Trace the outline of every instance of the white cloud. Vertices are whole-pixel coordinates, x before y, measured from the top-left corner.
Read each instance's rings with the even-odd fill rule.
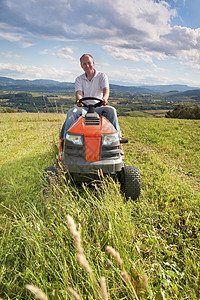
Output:
[[[46,49],[42,51],[41,50],[41,54],[46,55],[54,56],[58,58],[70,60],[73,60],[74,59],[73,56],[72,56],[68,54],[73,54],[73,50],[71,48],[67,47],[59,49],[57,49],[52,51],[48,49]]]
[[[146,72],[132,72],[127,70],[126,72],[122,71],[112,71],[108,72],[108,74],[110,81],[118,81],[124,83],[130,83],[130,86],[132,82],[133,82],[138,85],[155,84],[168,84],[170,80],[164,77],[161,78],[161,77],[155,74],[151,74],[153,73],[149,70],[144,71]]]
[[[51,79],[61,81],[74,82],[75,79],[78,73],[76,69],[72,70],[69,71],[63,68],[55,68],[48,65],[42,65],[38,66],[21,64],[17,63],[4,63],[0,62],[0,70],[1,76],[12,77],[16,79],[27,79],[31,80],[36,79]]]
[[[182,64],[185,64],[189,66],[194,69],[200,69],[200,51],[196,49],[192,49],[191,51],[183,51],[185,50],[180,51],[179,55],[180,57],[180,61],[181,59],[180,63]]]
[[[176,74],[172,74],[172,76],[170,77],[166,75],[162,69],[161,70],[157,69],[152,70],[152,68],[148,68],[150,69],[144,69],[143,72],[140,70],[134,69],[136,70],[128,70],[128,69],[124,71],[123,70],[115,71],[110,71],[107,73],[110,81],[117,82],[121,82],[121,84],[129,85],[133,85],[132,83],[134,82],[134,85],[150,85],[162,84],[164,85],[177,83],[180,84],[185,84],[193,86],[199,86],[199,81],[193,78],[186,76],[185,77],[181,76],[177,79]]]
[[[11,52],[0,52],[0,56],[5,57],[3,58],[14,59],[18,59],[21,57],[18,55],[14,54]]]
[[[119,60],[128,60],[136,62],[142,61],[145,62],[152,62],[152,60],[151,55],[148,55],[148,53],[143,51],[132,49],[127,49],[122,47],[106,46],[103,46],[104,49],[111,53],[112,56]]]
[[[70,47],[66,47],[59,50],[65,54],[72,54],[73,52],[73,51]]]
[[[12,26],[10,26],[0,22],[0,38],[5,39],[11,42],[18,42],[21,46],[23,48],[27,48],[33,46],[35,43],[35,41],[30,39],[30,37],[25,37],[23,33],[16,32],[15,29],[13,30]],[[0,7],[1,9],[1,4]]]
[[[7,33],[0,32],[0,37],[1,37],[7,40],[12,42],[16,42],[20,40],[20,37],[18,37],[14,35]]]
[[[160,45],[162,45],[163,53],[164,51],[166,55],[177,58],[182,62],[186,61],[190,62],[192,67],[196,67],[196,65],[200,65],[200,54],[199,50],[200,46],[200,28],[196,29],[193,29],[185,27],[176,26],[171,29],[171,32],[167,35],[161,37],[161,40]]]
[[[154,72],[163,72],[166,70],[163,68],[159,67],[155,64],[152,64],[151,66]]]
[[[101,62],[95,62],[95,66],[98,68],[101,68],[110,67],[110,64],[109,63]]]
[[[99,44],[112,55],[115,59],[122,60],[129,60],[135,62],[146,62],[151,63],[155,57],[161,60],[171,57],[177,58],[184,63],[190,63],[192,67],[196,67],[200,66],[200,61],[198,52],[200,47],[200,29],[193,30],[187,27],[171,26],[172,19],[177,15],[177,11],[171,8],[168,2],[163,0],[159,1],[149,0],[103,0],[99,1],[95,0],[39,0],[31,0],[27,1],[21,0],[15,1],[5,0],[0,2],[0,29],[2,28],[0,35],[3,38],[13,42],[18,42],[24,47],[29,47],[35,43],[39,38],[53,40],[65,41],[69,40],[95,42]],[[46,50],[46,54],[70,60],[74,60],[72,56],[73,52],[71,48],[66,48],[55,51]]]
[[[90,40],[95,39],[112,38],[125,40],[130,37],[137,43],[145,38],[148,39],[158,39],[160,35],[169,32],[169,27],[170,19],[177,13],[169,7],[166,2],[162,1],[156,3],[152,0],[142,0],[138,1],[134,0],[103,0],[99,1],[93,0],[76,0],[70,1],[54,0],[26,1],[22,0],[14,1],[4,0],[0,5],[0,17],[2,23],[7,25],[12,31],[26,35],[30,34],[37,37],[54,37],[58,39],[62,38],[73,39],[85,39]]]
[[[76,77],[80,74],[80,68],[79,64],[73,61],[74,67],[73,69],[60,68],[56,68],[49,65],[40,65],[36,66],[16,63],[4,63],[0,62],[0,72],[1,76],[9,77],[17,79],[27,79],[31,80],[38,79],[50,79],[65,82],[74,82]],[[177,79],[176,74],[172,74],[170,78],[166,75],[163,69],[160,70],[157,66],[153,65],[148,68],[142,69],[133,68],[135,69],[127,68],[121,69],[117,71],[115,70],[108,70],[107,73],[110,82],[117,81],[125,84],[129,83],[131,85],[134,83],[138,85],[155,84],[172,84],[175,82],[181,84],[187,84],[193,86],[199,86],[199,81],[187,75],[178,77]]]

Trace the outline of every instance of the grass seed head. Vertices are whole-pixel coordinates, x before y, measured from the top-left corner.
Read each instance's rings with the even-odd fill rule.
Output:
[[[82,298],[80,296],[73,288],[69,287],[68,288],[68,292],[73,296],[75,300],[82,300]]]
[[[43,292],[38,288],[32,285],[26,285],[25,287],[35,295],[35,299],[45,300],[49,300],[48,299],[45,293]]]
[[[77,234],[76,225],[73,219],[70,215],[67,215],[67,223],[70,231],[73,236],[76,236]]]
[[[122,268],[122,266],[123,262],[120,256],[119,252],[115,251],[115,249],[111,248],[113,247],[107,246],[106,249],[111,256],[115,258],[115,259]]]
[[[81,244],[81,236],[79,231],[75,237],[74,235],[74,242],[77,252],[78,253],[83,254],[84,252],[84,251]]]
[[[127,272],[127,270],[126,272],[125,270],[121,272],[122,277],[124,278],[125,282],[129,284],[131,281],[130,282],[130,277]]]
[[[101,291],[101,296],[102,300],[108,300],[109,298],[107,291],[107,289],[105,277],[101,277],[100,279]]]
[[[146,274],[143,276],[142,288],[145,290],[147,289],[148,285],[148,278]]]
[[[73,219],[70,215],[67,215],[67,223],[70,231],[74,238],[74,242],[77,252],[83,254],[84,251],[81,245],[81,239],[80,232],[76,230],[76,225]]]
[[[84,254],[80,253],[78,253],[77,252],[76,257],[79,263],[85,270],[85,271],[89,273],[93,281],[96,291],[99,292],[99,290],[97,282],[92,269],[89,264]]]
[[[91,274],[93,273],[93,272],[89,264],[84,255],[85,254],[79,253],[77,253],[76,257],[81,266],[86,270],[84,271],[86,271]]]

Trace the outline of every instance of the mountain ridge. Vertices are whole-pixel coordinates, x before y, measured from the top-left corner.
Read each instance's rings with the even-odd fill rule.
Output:
[[[15,79],[7,77],[0,77],[0,90],[15,90],[19,91],[21,90],[30,91],[47,92],[51,92],[55,91],[56,92],[60,91],[63,92],[67,90],[74,93],[74,83],[70,82],[62,82],[53,80],[45,79],[37,79],[33,80],[23,79]],[[114,84],[110,83],[110,88],[120,91],[129,91],[135,93],[147,94],[154,93],[158,93],[179,92],[183,92],[193,90],[200,90],[200,88],[196,87],[192,87],[187,85],[174,84],[170,85],[155,85],[133,86],[129,86]]]

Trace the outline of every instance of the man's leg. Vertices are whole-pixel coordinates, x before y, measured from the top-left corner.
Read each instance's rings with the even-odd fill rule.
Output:
[[[67,131],[76,119],[78,119],[81,115],[85,115],[87,111],[87,108],[85,107],[78,107],[76,104],[74,107],[70,109],[67,113],[67,117],[66,117],[64,133],[63,137],[64,139]]]
[[[121,132],[118,121],[116,109],[113,107],[108,105],[106,106],[97,107],[96,110],[99,115],[104,115],[113,125],[118,132],[121,138]]]

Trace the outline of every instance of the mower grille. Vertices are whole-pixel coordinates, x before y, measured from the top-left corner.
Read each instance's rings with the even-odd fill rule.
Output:
[[[87,113],[85,116],[85,123],[86,127],[88,125],[100,125],[100,119],[99,115],[95,112],[93,113]]]
[[[63,154],[64,158],[70,161],[77,161],[79,159],[85,159],[85,149],[83,145],[74,145],[72,142],[65,140],[64,148],[64,152]]]
[[[120,157],[120,148],[119,144],[115,144],[113,145],[107,146],[103,145],[101,149],[100,159],[116,159]]]

